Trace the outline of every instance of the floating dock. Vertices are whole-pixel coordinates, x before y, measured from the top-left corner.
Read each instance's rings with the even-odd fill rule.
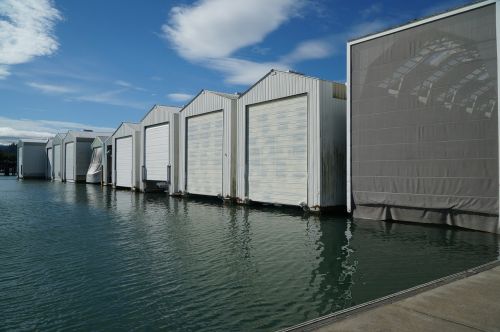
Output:
[[[500,261],[496,261],[481,266],[382,298],[291,327],[283,331],[402,331],[500,331],[500,302],[498,298],[500,291]]]

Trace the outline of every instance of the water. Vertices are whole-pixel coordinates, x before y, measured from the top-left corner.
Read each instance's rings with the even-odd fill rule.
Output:
[[[217,203],[169,198],[159,194],[142,195],[91,185],[80,185],[34,181],[17,181],[11,178],[0,178],[0,330],[139,330],[162,329],[170,331],[246,331],[255,330],[270,331],[295,324],[497,259],[498,255],[498,238],[491,234],[437,227],[348,220],[337,217],[306,217],[300,211],[265,208],[224,207]]]

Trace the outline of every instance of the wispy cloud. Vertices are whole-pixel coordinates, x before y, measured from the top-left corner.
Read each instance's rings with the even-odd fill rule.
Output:
[[[167,98],[168,98],[173,101],[178,102],[184,102],[189,100],[193,98],[194,97],[192,94],[180,93],[169,93],[171,94],[167,94]]]
[[[27,85],[31,87],[44,93],[51,94],[64,94],[73,93],[77,91],[76,89],[61,85],[48,84],[35,82],[28,82]]]
[[[468,0],[453,0],[449,1],[445,1],[435,5],[429,7],[423,10],[423,12],[419,15],[424,16],[428,16],[440,13],[450,9],[464,5],[471,2]]]
[[[122,87],[132,89],[138,91],[147,91],[147,90],[141,87],[139,87],[129,82],[121,80],[117,80],[113,82],[115,83],[114,84]]]
[[[369,6],[362,9],[360,13],[363,18],[366,18],[380,13],[381,12],[383,7],[381,3],[374,3]]]
[[[15,119],[4,117],[0,117],[0,144],[6,144],[14,142],[20,138],[49,138],[60,132],[65,132],[69,130],[78,130],[89,129],[98,132],[110,132],[114,131],[114,128],[96,126],[73,122],[42,120]]]
[[[307,2],[303,0],[255,0],[246,2],[230,0],[201,0],[189,6],[174,7],[171,11],[168,23],[162,26],[163,36],[182,57],[188,60],[222,72],[228,82],[236,84],[249,84],[266,72],[273,68],[284,68],[289,66],[283,64],[271,62],[260,63],[238,58],[233,55],[237,50],[260,43],[266,36],[291,18],[299,14],[299,9],[303,8]]]
[[[139,109],[146,109],[149,103],[135,101],[124,97],[123,93],[127,91],[126,89],[120,89],[116,90],[107,91],[93,94],[84,95],[73,98],[67,99],[70,101],[80,101],[111,105],[116,106]]]
[[[34,57],[52,55],[58,48],[58,43],[54,34],[54,28],[56,23],[62,19],[61,15],[58,10],[54,7],[52,0],[2,0],[0,3],[0,78],[6,78],[10,73],[10,66],[31,61]]]

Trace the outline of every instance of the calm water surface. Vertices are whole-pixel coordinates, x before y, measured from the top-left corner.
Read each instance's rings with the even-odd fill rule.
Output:
[[[263,208],[226,207],[208,202],[168,198],[159,194],[142,195],[95,186],[31,181],[19,182],[11,178],[0,178],[0,329],[43,330],[139,330],[162,329],[170,331],[227,331],[274,330],[295,324],[484,263],[498,258],[498,237],[490,234],[436,227],[348,220],[337,217],[307,217],[300,211]]]

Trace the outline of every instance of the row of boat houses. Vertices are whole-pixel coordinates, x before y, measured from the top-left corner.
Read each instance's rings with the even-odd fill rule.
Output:
[[[74,131],[58,134],[47,142],[23,141],[19,142],[19,178],[42,177],[57,181],[97,183],[146,192],[166,189],[172,195],[196,194],[237,200],[299,206],[314,210],[345,205],[345,85],[307,76],[294,72],[272,70],[242,95],[222,93],[204,90],[182,108],[156,105],[137,123],[122,123],[113,134],[87,131]],[[36,159],[32,157],[32,146],[43,147],[45,154]],[[45,166],[32,171],[33,164]]]
[[[496,0],[486,0],[348,42],[347,47],[347,83],[341,84],[289,71],[272,70],[242,94],[229,94],[203,90],[182,108],[156,105],[137,123],[122,123],[114,133],[74,132],[59,134],[47,143],[28,140],[19,142],[19,177],[45,177],[56,181],[100,183],[144,192],[161,190],[173,195],[203,195],[235,200],[240,203],[256,202],[298,206],[314,211],[340,207],[359,219],[392,220],[451,225],[500,234],[499,213],[500,182],[499,177],[498,54],[500,50],[500,8]]]

